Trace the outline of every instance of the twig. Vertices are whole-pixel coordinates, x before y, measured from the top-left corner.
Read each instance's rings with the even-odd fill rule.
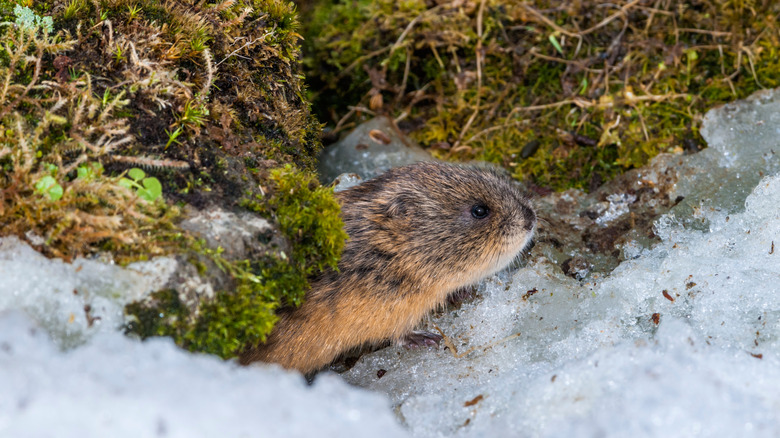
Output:
[[[406,89],[409,74],[410,70],[411,58],[412,55],[409,49],[407,47],[406,54],[406,60],[403,78],[397,94],[395,99],[394,106],[397,106],[400,102]]]
[[[234,56],[240,51],[246,47],[255,44],[259,42],[264,42],[267,36],[269,36],[272,32],[270,31],[265,33],[259,37],[251,41],[246,42],[245,44],[240,47],[229,54],[214,66],[216,68],[222,63],[229,59],[230,57]]]
[[[434,327],[441,335],[446,347],[450,349],[454,357],[459,359],[464,357],[473,352],[479,349],[486,350],[500,344],[521,336],[521,333],[516,333],[505,337],[497,341],[488,344],[484,346],[475,346],[470,348],[462,353],[458,353],[458,351],[451,339],[444,334],[444,333],[438,326],[434,325]]]
[[[531,55],[540,59],[561,63],[574,66],[586,71],[595,73],[599,73],[603,72],[603,69],[595,69],[585,66],[583,62],[570,60],[544,55],[536,51],[536,47],[533,47],[530,51]]]
[[[572,104],[582,108],[596,108],[600,109],[614,107],[616,103],[621,103],[620,101],[616,102],[608,102],[604,103],[588,100],[581,98],[575,98],[573,99],[568,99],[553,103],[547,104],[513,108],[512,112],[524,112],[556,108]],[[622,103],[631,104],[649,101],[654,102],[658,102],[670,99],[685,98],[689,96],[687,93],[681,93],[658,95],[652,95],[652,94],[637,96],[631,93],[626,93]]]
[[[190,168],[190,164],[188,162],[168,159],[155,159],[146,157],[111,155],[107,157],[112,161],[120,163],[146,167],[149,168],[165,168],[186,169]]]
[[[520,112],[542,110],[551,108],[555,108],[567,105],[573,104],[581,108],[590,107],[594,105],[589,101],[585,99],[579,98],[569,99],[549,104],[539,105],[535,105],[523,107],[515,107],[512,111]]]
[[[634,0],[621,7],[619,11],[611,15],[592,27],[583,31],[575,32],[571,32],[559,26],[549,19],[536,9],[522,2],[521,6],[534,16],[556,31],[564,35],[572,37],[581,37],[591,33],[605,26],[619,17],[625,14],[627,10],[639,3],[642,0]]]
[[[343,125],[356,111],[355,107],[351,107],[347,113],[339,120],[331,133],[331,134],[335,134],[339,132],[342,128],[343,130]]]
[[[369,53],[365,55],[361,56],[356,59],[351,64],[341,71],[337,77],[337,80],[342,78],[357,66],[361,63],[368,59],[370,59],[383,53],[390,50],[392,48],[389,46]]]
[[[390,50],[390,57],[396,49],[400,46],[408,34],[419,21],[426,15],[434,12],[439,9],[442,5],[438,5],[434,7],[426,10],[421,13],[410,22],[393,45]]]
[[[677,30],[681,32],[698,33],[702,34],[706,34],[714,36],[731,36],[732,34],[731,32],[717,31],[712,31],[703,29],[689,28],[678,28]]]
[[[477,30],[478,38],[475,50],[476,55],[477,73],[477,92],[475,108],[468,120],[461,131],[457,140],[454,144],[450,151],[450,154],[459,151],[460,143],[479,112],[482,94],[482,45],[483,29],[482,22],[486,0],[482,0],[478,11],[477,20]]]
[[[522,119],[524,120],[517,120],[510,122],[506,122],[500,125],[495,125],[491,127],[482,130],[482,131],[478,132],[469,138],[465,143],[469,144],[476,139],[484,135],[494,131],[504,129],[510,126],[513,126],[528,123],[528,120]]]

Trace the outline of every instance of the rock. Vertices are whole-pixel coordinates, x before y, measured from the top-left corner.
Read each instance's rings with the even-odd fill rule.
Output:
[[[400,133],[389,118],[381,116],[361,124],[342,140],[329,147],[320,155],[319,168],[320,181],[324,184],[328,184],[338,176],[344,173],[354,173],[364,179],[370,179],[386,171],[391,168],[422,161],[434,159],[413,141]]]
[[[287,244],[276,229],[267,220],[249,212],[237,214],[225,210],[219,207],[211,207],[205,210],[197,210],[190,208],[186,211],[187,218],[181,222],[180,227],[204,238],[211,249],[222,248],[224,257],[230,260],[249,259],[263,255],[267,252],[285,248]]]

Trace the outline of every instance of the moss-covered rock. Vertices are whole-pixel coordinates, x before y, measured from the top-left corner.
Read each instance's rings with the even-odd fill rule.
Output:
[[[315,177],[288,166],[270,171],[272,183],[266,198],[244,199],[241,204],[258,213],[273,214],[283,235],[290,244],[291,251],[278,250],[271,256],[250,260],[232,261],[224,259],[221,252],[204,247],[204,242],[197,242],[202,260],[225,271],[233,279],[235,286],[231,290],[218,292],[215,298],[192,310],[182,302],[180,294],[165,290],[154,295],[145,303],[137,303],[128,307],[128,312],[133,318],[127,330],[144,336],[161,335],[171,336],[181,345],[194,351],[203,351],[230,358],[245,345],[262,342],[276,321],[275,310],[280,305],[295,306],[300,305],[309,286],[307,278],[328,268],[335,269],[347,236],[339,215],[339,206],[332,195],[332,189],[320,186]]]
[[[516,178],[531,178],[538,184],[559,189],[571,187],[592,188],[626,170],[645,163],[661,151],[694,151],[702,147],[699,126],[702,112],[716,104],[744,97],[759,88],[780,86],[777,21],[780,5],[776,2],[687,1],[648,5],[634,0],[606,4],[597,0],[555,1],[483,0],[450,1],[410,0],[320,0],[306,9],[305,43],[307,74],[316,92],[314,102],[318,114],[338,131],[371,112],[388,114],[400,119],[399,126],[443,158],[491,160],[512,170]]]
[[[294,5],[288,1],[262,0],[212,2],[132,0],[70,0],[36,3],[32,8],[0,2],[0,13],[13,23],[0,28],[0,167],[0,221],[3,235],[16,235],[47,255],[67,258],[99,254],[122,263],[170,253],[200,266],[202,277],[228,277],[221,291],[184,306],[180,290],[166,290],[128,308],[131,331],[141,336],[170,335],[183,347],[230,357],[246,344],[261,341],[275,323],[274,309],[300,302],[308,286],[308,276],[337,263],[345,237],[332,191],[318,186],[313,171],[321,127],[308,108],[299,60],[298,22]],[[178,225],[183,205],[187,211],[213,205],[228,210],[249,209],[269,219],[282,234],[287,251],[259,241],[251,256],[225,258],[221,250]]]

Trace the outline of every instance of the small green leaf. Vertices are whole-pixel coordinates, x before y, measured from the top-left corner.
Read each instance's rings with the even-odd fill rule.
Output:
[[[57,183],[55,179],[51,176],[46,176],[42,177],[35,185],[36,190],[40,192],[44,192],[52,185]]]
[[[50,174],[54,175],[57,173],[58,169],[58,168],[55,164],[49,163],[43,163],[43,166]]]
[[[119,185],[126,188],[131,189],[137,188],[138,184],[131,180],[126,178],[121,178],[118,182]]]
[[[183,132],[181,126],[172,132],[167,131],[169,130],[165,130],[166,134],[170,137],[164,149],[167,150],[168,147],[173,143],[181,144],[178,140],[176,140],[179,135]]]
[[[138,190],[138,194],[141,198],[146,200],[152,202],[160,197],[162,193],[162,188],[161,184],[157,178],[153,177],[149,177],[142,180],[144,188]]]
[[[50,187],[47,193],[52,201],[56,201],[62,198],[64,191],[61,185],[57,184],[53,185],[55,186]]]
[[[563,51],[561,46],[557,40],[555,34],[549,34],[551,35],[547,38],[550,42],[561,55],[563,55]]]
[[[138,168],[133,168],[128,171],[128,176],[134,180],[137,181],[141,181],[145,176],[145,172],[142,170]]]
[[[54,201],[59,200],[63,196],[64,190],[52,176],[48,175],[43,177],[35,184],[35,188],[38,193],[48,195],[51,200]]]
[[[92,180],[101,174],[103,170],[103,166],[98,162],[93,162],[85,164],[78,167],[77,172],[77,179],[82,179],[88,181]]]

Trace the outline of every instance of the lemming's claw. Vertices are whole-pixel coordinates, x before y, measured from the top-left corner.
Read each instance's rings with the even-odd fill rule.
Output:
[[[438,347],[439,343],[442,339],[441,335],[425,331],[413,331],[402,338],[398,343],[408,349],[414,349],[424,347]]]
[[[460,305],[463,301],[471,299],[476,296],[476,291],[475,287],[471,286],[467,286],[459,289],[451,293],[447,298],[448,304],[453,305]]]

